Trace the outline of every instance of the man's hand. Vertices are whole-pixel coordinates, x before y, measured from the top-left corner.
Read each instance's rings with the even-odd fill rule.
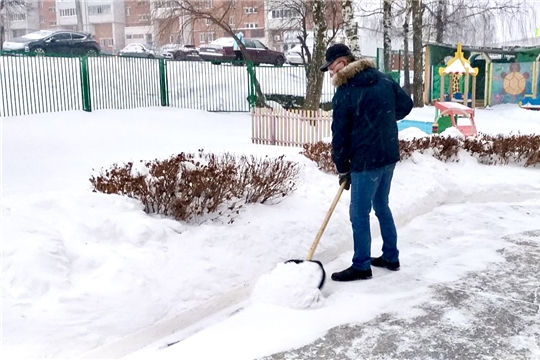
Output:
[[[344,182],[346,182],[346,184],[344,188],[345,190],[349,190],[350,189],[351,177],[350,172],[346,172],[348,173],[340,173],[339,176],[339,183],[340,187],[343,183]]]

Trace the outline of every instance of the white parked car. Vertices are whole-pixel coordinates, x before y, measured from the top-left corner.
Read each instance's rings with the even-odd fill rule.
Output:
[[[158,57],[153,50],[143,44],[137,43],[131,43],[133,44],[129,44],[121,50],[119,51],[118,55],[120,56],[135,57],[154,58]]]
[[[305,64],[304,59],[302,56],[302,49],[300,44],[296,44],[287,51],[285,52],[286,58],[288,63],[295,66],[299,65],[303,65]],[[304,56],[307,63],[307,58],[305,54]]]

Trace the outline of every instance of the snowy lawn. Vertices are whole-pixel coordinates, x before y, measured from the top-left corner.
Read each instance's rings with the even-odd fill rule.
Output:
[[[390,203],[398,226],[402,271],[396,274],[375,268],[373,280],[343,284],[328,281],[315,308],[297,309],[265,302],[265,296],[249,297],[258,279],[287,259],[304,258],[338,188],[336,177],[322,173],[295,148],[252,145],[249,114],[219,114],[169,108],[147,108],[143,109],[55,113],[2,119],[2,353],[9,358],[70,358],[81,356],[96,358],[123,357],[201,359],[250,359],[301,346],[322,336],[329,328],[342,324],[367,321],[386,311],[396,312],[403,319],[417,314],[415,306],[434,297],[431,285],[459,279],[471,271],[480,271],[503,260],[497,251],[505,244],[501,237],[524,231],[540,229],[540,169],[515,166],[484,166],[463,152],[458,162],[442,163],[427,155],[416,154],[396,167]],[[195,226],[143,213],[141,203],[128,198],[91,192],[89,180],[93,169],[108,168],[112,163],[163,158],[182,152],[198,151],[277,156],[284,154],[301,165],[302,173],[297,192],[277,204],[249,205],[230,226],[220,221]],[[351,232],[348,217],[349,192],[344,193],[314,256],[323,262],[328,273],[350,266]],[[476,120],[479,132],[540,134],[540,112],[525,111],[512,104],[477,111]],[[414,109],[408,119],[433,120],[434,108]],[[377,221],[372,221],[373,255],[379,256],[381,244]],[[167,344],[180,341],[177,345],[162,350]],[[535,353],[534,340],[529,350]]]

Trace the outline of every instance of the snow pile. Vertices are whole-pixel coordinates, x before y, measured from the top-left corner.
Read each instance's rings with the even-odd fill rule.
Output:
[[[291,262],[283,263],[278,263],[276,267],[269,273],[261,276],[255,286],[252,295],[252,301],[256,303],[269,303],[297,309],[308,308],[316,308],[322,306],[324,302],[324,298],[321,292],[318,288],[323,275],[322,269],[317,263],[309,261],[305,261],[300,263]]]
[[[414,139],[417,139],[422,138],[428,136],[425,132],[420,129],[416,127],[410,127],[398,132],[398,136],[399,140],[406,140],[410,141]]]

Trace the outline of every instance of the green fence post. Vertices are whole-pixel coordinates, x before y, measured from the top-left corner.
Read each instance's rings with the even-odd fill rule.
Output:
[[[169,98],[167,72],[165,59],[159,59],[159,66],[160,86],[161,106],[169,106]]]
[[[88,62],[88,56],[80,57],[80,65],[81,85],[82,105],[83,111],[92,112],[91,106],[90,83],[89,79]]]

